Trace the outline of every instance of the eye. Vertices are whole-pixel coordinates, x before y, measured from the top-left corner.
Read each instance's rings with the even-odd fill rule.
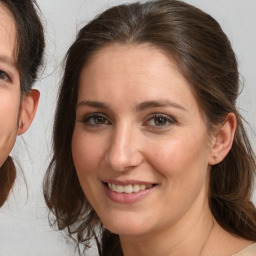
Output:
[[[174,119],[164,114],[155,114],[147,120],[143,125],[143,126],[147,126],[147,125],[151,127],[158,128],[165,128],[171,125],[171,124],[175,124],[177,122]]]
[[[106,117],[99,113],[100,114],[96,113],[95,114],[91,114],[87,116],[84,117],[82,121],[84,124],[92,126],[105,125],[106,125],[110,124],[109,120]]]
[[[11,80],[8,74],[5,72],[1,70],[0,71],[0,79],[8,82],[11,81]]]

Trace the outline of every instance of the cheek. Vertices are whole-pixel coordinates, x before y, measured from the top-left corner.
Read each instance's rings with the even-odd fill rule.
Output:
[[[165,177],[171,177],[172,179],[184,177],[182,178],[187,179],[188,176],[195,177],[199,174],[206,174],[208,163],[208,153],[209,151],[205,137],[206,136],[182,136],[180,137],[172,137],[167,140],[163,141],[156,142],[153,146],[146,146],[151,149],[148,152],[148,158],[152,166]]]
[[[103,156],[103,152],[102,147],[103,145],[100,139],[94,137],[89,134],[84,132],[80,129],[75,128],[72,139],[72,151],[73,159],[76,170],[79,177],[95,174],[95,170],[96,172]]]
[[[104,144],[102,142],[99,138],[95,137],[90,134],[83,132],[83,130],[77,129],[75,128],[72,139],[72,154],[75,167],[80,184],[83,191],[87,199],[93,207],[93,208],[97,209],[97,205],[99,194],[99,190],[98,190],[100,182],[98,176],[102,159],[104,160],[103,151]]]
[[[2,94],[0,90],[0,166],[3,164],[13,147],[16,139],[17,133],[18,124],[19,106],[19,98],[14,99],[16,98],[10,97],[13,96],[8,94],[3,93]]]
[[[189,140],[188,138],[177,138],[163,144],[157,144],[150,148],[154,148],[154,151],[148,151],[148,159],[151,159],[150,164],[161,177],[160,177],[162,192],[162,204],[163,212],[167,212],[167,222],[170,216],[173,216],[173,220],[181,216],[195,203],[207,198],[208,190],[208,165],[207,148],[203,138],[199,139],[194,138]]]
[[[10,93],[1,92],[1,89],[0,92],[0,114],[1,112],[0,119],[1,125],[5,124],[7,125],[9,124],[10,125],[15,122],[17,123],[18,116],[19,114],[20,98],[18,92],[16,96],[16,94],[10,92]]]

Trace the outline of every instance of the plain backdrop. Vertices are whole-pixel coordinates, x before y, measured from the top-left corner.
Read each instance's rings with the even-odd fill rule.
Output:
[[[42,180],[51,156],[51,132],[57,92],[62,71],[62,61],[66,51],[73,41],[78,30],[98,13],[115,4],[130,1],[88,0],[37,0],[42,12],[42,18],[46,32],[46,41],[47,45],[45,57],[45,67],[36,86],[41,92],[41,97],[38,112],[33,124],[29,130],[22,138],[18,138],[15,148],[11,155],[16,159],[24,173],[25,180],[20,169],[17,180],[11,195],[6,203],[0,210],[0,256],[65,256],[78,255],[70,244],[66,242],[63,233],[55,231],[49,226],[47,218],[48,212],[43,200],[42,191]],[[256,0],[186,0],[209,13],[219,21],[232,43],[238,59],[241,78],[244,88],[239,98],[238,105],[241,112],[255,131],[256,129],[256,48],[256,14]],[[252,129],[248,128],[255,150],[256,146],[255,138],[252,134]],[[97,255],[96,251],[92,249],[87,255]]]

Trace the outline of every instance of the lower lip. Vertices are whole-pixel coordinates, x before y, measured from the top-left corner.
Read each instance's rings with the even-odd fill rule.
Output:
[[[104,189],[108,197],[113,201],[117,203],[126,204],[130,204],[135,203],[141,200],[151,193],[154,190],[155,186],[149,188],[144,190],[133,193],[127,194],[129,193],[118,193],[109,189],[109,187],[104,184],[103,183]]]

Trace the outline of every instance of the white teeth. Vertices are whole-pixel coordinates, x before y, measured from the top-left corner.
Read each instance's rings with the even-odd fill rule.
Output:
[[[136,192],[140,191],[140,185],[136,184],[134,185],[133,186],[133,191]]]
[[[110,190],[120,193],[126,193],[128,194],[133,193],[144,190],[153,186],[153,185],[149,184],[151,185],[144,185],[146,184],[140,185],[141,184],[128,185],[122,186],[124,185],[119,185],[108,183],[108,186]]]
[[[133,186],[131,185],[125,185],[127,186],[123,186],[123,192],[129,194],[133,192]]]
[[[116,185],[115,187],[115,191],[120,193],[124,192],[124,187],[120,185]]]

